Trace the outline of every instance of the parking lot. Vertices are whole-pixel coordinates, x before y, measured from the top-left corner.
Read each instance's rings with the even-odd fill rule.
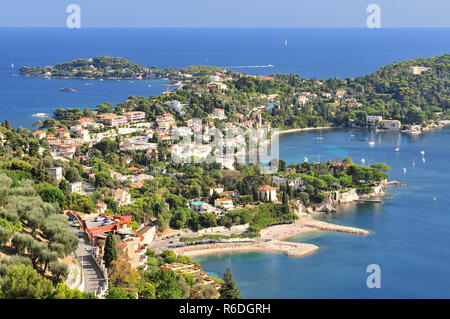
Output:
[[[98,221],[97,222],[97,218],[93,219],[86,219],[86,223],[87,229],[89,229],[104,226],[103,224],[104,220]]]

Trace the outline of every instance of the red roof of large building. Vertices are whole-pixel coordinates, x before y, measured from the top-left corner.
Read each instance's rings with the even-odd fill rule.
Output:
[[[224,202],[231,201],[231,199],[227,198],[219,198],[215,200],[218,202]]]
[[[119,219],[119,223],[117,224],[121,225],[130,223],[132,220],[132,216],[130,215],[116,215],[118,216],[114,216],[113,219],[116,220],[114,219]]]

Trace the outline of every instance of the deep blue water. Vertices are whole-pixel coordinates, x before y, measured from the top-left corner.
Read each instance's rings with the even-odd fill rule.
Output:
[[[21,66],[50,65],[78,58],[86,58],[106,55],[123,57],[146,66],[177,67],[199,64],[227,67],[250,74],[289,73],[298,73],[303,76],[324,79],[335,76],[343,78],[368,74],[387,64],[412,58],[439,55],[447,52],[450,45],[450,29],[393,29],[339,28],[335,29],[319,28],[232,29],[216,28],[127,28],[119,29],[85,28],[80,29],[50,28],[0,28],[0,120],[9,119],[14,126],[30,127],[35,120],[31,115],[38,112],[51,112],[58,107],[93,107],[104,102],[118,103],[133,95],[148,96],[159,93],[165,89],[160,82],[135,81],[131,84],[127,81],[53,80],[13,77]],[[74,87],[78,92],[70,94],[58,91],[62,87]],[[275,67],[255,67],[270,64]],[[288,46],[283,44],[288,39]]]
[[[450,226],[450,173],[447,160],[450,155],[450,130],[444,129],[416,136],[382,133],[373,135],[376,145],[372,148],[368,145],[369,133],[365,131],[323,131],[324,141],[316,141],[317,132],[312,132],[283,135],[280,139],[280,156],[289,163],[302,161],[305,156],[312,160],[328,160],[350,156],[357,163],[364,157],[366,165],[376,162],[385,162],[391,166],[390,180],[400,180],[409,187],[389,187],[390,195],[384,198],[382,204],[351,204],[340,207],[336,215],[323,216],[323,219],[335,223],[365,228],[373,232],[368,237],[333,233],[298,235],[288,240],[313,243],[321,247],[317,253],[301,258],[292,258],[273,253],[246,253],[205,256],[196,259],[210,272],[221,275],[229,265],[245,298],[450,298],[450,251],[448,247],[450,240],[449,230]],[[366,285],[366,267],[370,264],[378,264],[381,268],[381,289],[369,289]],[[400,153],[393,152],[396,144],[400,142]],[[422,162],[421,150],[425,151],[425,162]],[[403,168],[408,169],[404,175]]]
[[[322,248],[316,253],[303,258],[291,258],[278,254],[252,253],[211,256],[199,259],[206,270],[219,275],[230,265],[244,297],[269,298],[306,298],[435,297],[450,297],[450,271],[449,234],[450,175],[447,165],[450,151],[449,130],[440,130],[417,137],[401,136],[399,154],[392,151],[399,137],[394,134],[375,135],[376,146],[371,150],[364,138],[370,138],[366,132],[354,131],[323,132],[324,142],[315,141],[316,132],[286,135],[281,136],[281,157],[289,163],[299,161],[306,157],[312,160],[326,160],[351,156],[357,161],[365,157],[366,163],[385,162],[393,167],[390,179],[400,179],[410,186],[405,188],[391,188],[392,195],[381,204],[352,205],[340,209],[337,215],[325,218],[333,222],[367,228],[373,232],[371,236],[363,237],[341,234],[327,234],[302,237],[291,239],[315,243]],[[26,78],[15,76],[20,66],[51,65],[73,59],[106,55],[123,57],[142,65],[165,67],[169,66],[182,67],[195,64],[204,64],[232,68],[249,74],[298,73],[303,76],[324,79],[331,77],[345,78],[368,74],[387,64],[412,58],[433,56],[448,53],[450,45],[450,29],[253,29],[173,29],[54,29],[0,28],[0,121],[7,119],[15,126],[30,127],[35,120],[31,115],[38,112],[50,113],[58,107],[94,107],[102,102],[120,103],[130,96],[149,96],[165,90],[161,81],[105,81]],[[380,264],[382,272],[382,288],[370,290],[365,286],[367,265],[373,263]],[[58,90],[62,87],[74,87],[77,93],[63,93]],[[421,163],[419,151],[424,149],[427,162]],[[275,67],[255,67],[270,64]],[[416,168],[411,166],[412,161],[416,161]],[[408,168],[403,176],[402,167]]]

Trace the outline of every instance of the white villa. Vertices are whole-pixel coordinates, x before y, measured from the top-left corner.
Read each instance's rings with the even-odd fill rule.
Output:
[[[276,193],[278,189],[279,191],[279,187],[274,187],[269,185],[265,185],[259,188],[258,187],[258,191],[260,200],[265,201],[270,201],[272,202],[277,201],[277,195]]]

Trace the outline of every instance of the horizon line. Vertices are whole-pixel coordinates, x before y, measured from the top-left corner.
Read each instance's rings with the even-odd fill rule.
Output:
[[[365,26],[295,26],[164,26],[159,26],[83,26],[80,28],[74,28],[75,30],[78,29],[141,29],[162,28],[185,29],[257,29],[367,29],[371,30],[384,29],[443,29],[450,28],[450,25],[446,26],[388,26],[379,28],[375,28],[371,29]],[[64,26],[6,26],[0,25],[0,28],[16,28],[41,29],[45,28],[62,29],[71,29]]]

